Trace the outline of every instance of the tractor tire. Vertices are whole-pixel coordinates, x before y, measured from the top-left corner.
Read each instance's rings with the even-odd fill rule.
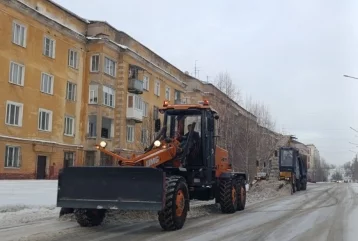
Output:
[[[91,209],[75,209],[74,212],[76,219],[78,223],[81,227],[88,227],[97,226],[101,224],[105,217],[105,210]]]
[[[179,176],[171,176],[166,178],[166,189],[165,206],[163,210],[158,213],[158,219],[161,226],[163,230],[168,231],[172,231],[181,229],[183,227],[186,220],[187,214],[189,210],[189,193],[186,181],[183,177]]]
[[[237,200],[238,198],[237,210],[240,211],[244,210],[245,209],[246,201],[246,187],[244,182],[243,182],[239,184],[238,189],[238,196]]]
[[[296,184],[295,183],[291,183],[292,187],[292,194],[296,192]]]
[[[231,180],[227,180],[223,179],[225,180],[220,180],[219,186],[219,190],[220,194],[219,199],[220,206],[222,213],[235,213],[235,212],[238,208],[238,204],[237,185]]]
[[[301,187],[301,190],[306,190],[307,188],[307,182],[304,182]]]
[[[297,181],[296,179],[296,189],[297,191],[301,191],[301,184],[300,180]]]

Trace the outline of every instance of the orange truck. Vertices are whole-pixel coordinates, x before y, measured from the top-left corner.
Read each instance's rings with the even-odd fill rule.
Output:
[[[95,226],[101,224],[107,211],[112,209],[129,210],[147,210],[158,211],[158,218],[160,226],[165,230],[177,230],[183,228],[190,206],[190,200],[214,200],[220,204],[222,213],[233,213],[239,210],[244,210],[246,201],[246,174],[233,171],[228,159],[228,152],[216,145],[215,135],[217,123],[219,117],[217,112],[209,106],[209,101],[205,100],[197,104],[190,104],[170,105],[166,100],[159,112],[164,115],[163,122],[159,119],[155,121],[155,132],[158,133],[154,141],[147,147],[142,155],[134,155],[130,158],[125,158],[106,149],[107,144],[104,140],[96,146],[97,150],[112,156],[118,161],[119,166],[71,167],[62,169],[59,175],[58,187],[57,206],[62,208],[62,214],[69,210],[73,211],[78,223],[82,226]]]

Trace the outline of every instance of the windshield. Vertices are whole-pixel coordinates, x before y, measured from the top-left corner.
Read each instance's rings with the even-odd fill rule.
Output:
[[[175,138],[179,137],[177,136],[182,136],[189,132],[190,125],[193,125],[195,122],[195,126],[194,131],[198,132],[200,136],[201,134],[201,111],[195,110],[184,111],[180,110],[170,110],[166,111],[166,123],[163,124],[165,124],[167,128],[166,133],[165,132],[166,137]]]
[[[293,164],[293,151],[291,150],[281,150],[281,166],[292,166]]]

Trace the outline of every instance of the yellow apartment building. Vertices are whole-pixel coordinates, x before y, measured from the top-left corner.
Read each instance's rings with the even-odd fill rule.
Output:
[[[1,24],[0,33],[0,67],[0,121],[0,178],[54,178],[58,170],[64,166],[78,165],[82,164],[84,131],[83,120],[86,115],[86,107],[83,103],[83,83],[85,67],[86,47],[86,39],[84,35],[88,23],[83,19],[49,1],[41,0],[34,0],[12,1],[0,0],[0,20]]]
[[[116,29],[107,23],[99,21],[91,21],[88,25],[88,51],[86,60],[87,66],[86,78],[89,82],[88,99],[87,133],[84,147],[86,158],[85,165],[114,165],[113,160],[109,157],[96,151],[94,145],[102,140],[106,140],[109,149],[124,156],[141,153],[154,139],[154,120],[161,117],[158,111],[164,100],[168,100],[172,103],[180,101],[186,86],[184,73],[169,63],[149,49],[128,35]]]
[[[46,0],[32,0],[12,1],[0,0],[0,16],[2,37],[0,41],[0,62],[1,66],[0,79],[2,86],[0,90],[0,116],[4,122],[0,126],[0,163],[0,178],[56,178],[59,170],[65,166],[80,165],[114,165],[113,160],[97,151],[93,146],[103,140],[107,141],[109,149],[125,156],[135,153],[140,153],[154,138],[154,119],[161,118],[158,109],[165,100],[178,103],[185,90],[185,74],[136,40],[105,22],[86,20],[53,2]]]

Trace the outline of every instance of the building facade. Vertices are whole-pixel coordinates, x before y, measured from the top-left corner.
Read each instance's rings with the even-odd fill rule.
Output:
[[[0,126],[0,155],[3,162],[0,166],[0,178],[52,178],[59,167],[81,164],[83,149],[82,143],[83,135],[81,119],[86,112],[82,104],[83,76],[86,42],[86,38],[81,34],[86,32],[86,21],[59,8],[47,1],[14,1],[0,0],[1,40],[0,63],[2,67],[0,73],[1,86],[0,91],[0,119],[4,121]],[[59,21],[62,19],[71,25],[74,30],[64,27]],[[57,15],[57,19],[51,15]]]
[[[320,167],[320,155],[318,150],[315,145],[311,144],[309,144],[307,145],[309,154],[308,155],[308,179],[311,180],[315,181],[316,180],[317,172],[317,168]]]

